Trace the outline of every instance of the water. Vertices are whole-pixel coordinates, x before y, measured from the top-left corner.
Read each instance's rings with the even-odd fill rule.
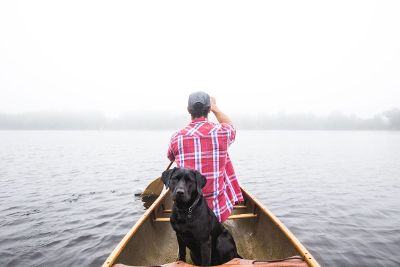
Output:
[[[133,195],[146,187],[148,182],[159,175],[168,163],[165,157],[170,131],[0,131],[0,219],[0,266],[99,266],[144,211],[143,203]],[[400,132],[348,131],[239,131],[236,142],[231,148],[231,154],[240,182],[279,217],[311,252],[323,266],[400,266]]]

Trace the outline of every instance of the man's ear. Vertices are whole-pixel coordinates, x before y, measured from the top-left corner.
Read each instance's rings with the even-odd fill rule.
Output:
[[[170,180],[172,176],[172,175],[177,168],[175,167],[172,169],[167,170],[162,173],[161,179],[167,188],[169,187]]]
[[[196,181],[196,185],[198,193],[201,194],[202,192],[202,190],[201,190],[206,184],[207,180],[205,176],[200,173],[201,172],[196,171],[196,177],[195,175]]]

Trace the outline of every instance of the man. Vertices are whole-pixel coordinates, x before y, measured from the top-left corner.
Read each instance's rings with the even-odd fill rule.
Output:
[[[193,169],[198,171],[207,177],[207,182],[203,190],[203,194],[207,201],[208,205],[214,212],[219,221],[223,222],[228,218],[232,211],[234,203],[235,204],[244,200],[234,171],[233,166],[228,154],[228,148],[235,140],[236,131],[229,117],[225,114],[217,107],[215,98],[211,97],[204,92],[196,92],[189,95],[188,106],[188,111],[191,115],[192,121],[184,128],[173,135],[170,142],[168,152],[168,157],[171,161],[175,161],[178,167]],[[208,114],[212,111],[220,124],[216,124],[208,121]]]

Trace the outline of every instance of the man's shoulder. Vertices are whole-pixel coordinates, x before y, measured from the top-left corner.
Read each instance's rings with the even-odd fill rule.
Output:
[[[226,123],[221,123],[222,127],[225,129],[230,130],[234,130],[236,129],[234,125],[232,123],[228,123],[224,122]]]
[[[235,128],[233,124],[229,123],[216,123],[209,121],[208,121],[198,130],[204,134],[211,134],[216,132],[219,133],[226,133],[230,132],[235,131]]]
[[[224,132],[228,132],[235,131],[235,128],[233,124],[229,123],[214,123],[213,127],[213,131]]]
[[[177,140],[180,136],[185,136],[193,134],[196,132],[199,133],[204,136],[208,135],[214,132],[220,132],[218,133],[235,131],[235,128],[233,124],[229,123],[215,123],[210,121],[206,121],[208,122],[203,123],[200,128],[197,128],[196,131],[193,131],[196,126],[188,125],[185,127],[173,133],[171,137],[171,141]]]
[[[170,140],[171,138],[171,141],[177,138],[180,134],[180,132],[181,130],[177,131],[176,131],[172,134]]]
[[[179,130],[174,132],[171,137],[171,141],[174,141],[172,140],[176,139],[180,136],[186,135],[185,134],[187,131],[187,127],[186,127],[184,128],[183,128]]]

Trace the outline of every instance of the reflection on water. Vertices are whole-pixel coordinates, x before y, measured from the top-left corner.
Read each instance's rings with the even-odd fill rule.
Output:
[[[0,131],[0,218],[0,266],[99,266],[153,200],[145,203],[137,195],[154,177],[158,177],[167,163],[166,150],[171,132],[113,131]],[[241,183],[280,218],[314,255],[323,266],[399,266],[400,218],[400,132],[338,131],[238,131],[236,143],[231,147],[231,156]]]

